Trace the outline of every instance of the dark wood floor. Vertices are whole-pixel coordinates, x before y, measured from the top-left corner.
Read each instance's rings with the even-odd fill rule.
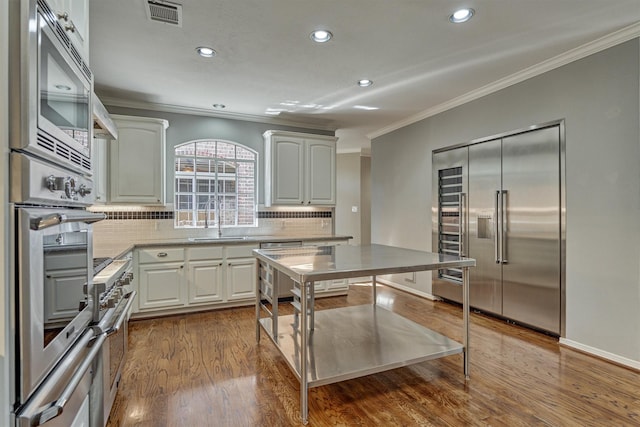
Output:
[[[309,426],[640,426],[640,373],[559,346],[557,339],[478,314],[471,314],[471,380],[464,381],[461,354],[357,379],[311,389],[309,396]],[[138,321],[130,323],[130,349],[121,384],[109,421],[109,426],[282,426],[299,425],[299,384],[271,342],[264,338],[258,346],[255,341],[254,308],[248,307]],[[383,286],[378,291],[378,303],[415,321],[461,342],[462,329],[461,308],[444,303],[421,299]],[[370,303],[371,286],[352,285],[348,296],[317,300],[318,309]]]

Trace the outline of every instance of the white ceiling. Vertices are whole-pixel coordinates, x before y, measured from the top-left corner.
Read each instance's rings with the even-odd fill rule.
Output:
[[[107,105],[139,105],[151,109],[168,110],[304,124],[327,129],[337,129],[339,135],[352,135],[339,141],[343,150],[366,145],[366,139],[357,136],[377,134],[458,98],[554,57],[625,28],[640,29],[640,0],[186,0],[175,0],[183,6],[183,27],[150,21],[145,10],[147,0],[103,0],[90,3],[90,63],[95,76],[95,90]],[[450,24],[447,17],[459,6],[473,7],[477,14],[466,24]],[[316,44],[308,38],[311,31],[318,28],[329,29],[335,37],[326,44]],[[200,45],[212,46],[218,53],[213,59],[200,58],[194,51]],[[360,89],[355,83],[362,78],[373,79],[374,86]],[[222,112],[212,110],[214,102],[227,105]],[[279,116],[266,115],[268,109],[283,109]],[[372,111],[354,109],[356,105],[379,108]]]

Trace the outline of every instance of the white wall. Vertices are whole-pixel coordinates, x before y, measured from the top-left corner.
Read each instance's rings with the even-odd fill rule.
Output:
[[[0,0],[0,7],[0,136],[0,199],[1,206],[0,211],[0,280],[1,285],[0,290],[0,425],[9,425],[9,415],[10,407],[9,386],[10,382],[8,352],[10,348],[9,341],[10,328],[9,315],[8,294],[11,283],[9,279],[9,221],[8,216],[9,212],[8,197],[8,123],[8,33],[8,1]]]
[[[336,172],[337,188],[335,214],[335,230],[336,234],[345,235],[350,235],[354,238],[349,242],[354,245],[361,245],[361,203],[360,194],[361,178],[360,157],[360,153],[350,153],[348,154],[338,154],[336,161]],[[352,207],[356,207],[357,212],[352,212]]]
[[[640,358],[640,47],[640,39],[624,43],[372,140],[372,242],[430,250],[431,153],[433,149],[559,119],[565,119],[566,139],[567,226],[566,341],[576,343],[586,349],[619,357],[635,366]],[[415,288],[430,293],[430,277],[420,276]]]

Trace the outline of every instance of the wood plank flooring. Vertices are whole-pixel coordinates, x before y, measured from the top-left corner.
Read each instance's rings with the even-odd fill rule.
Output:
[[[471,314],[471,381],[465,382],[462,370],[462,355],[455,355],[357,379],[311,389],[309,395],[309,426],[640,426],[640,373],[624,368],[560,346],[557,339],[478,314]],[[247,307],[137,321],[130,323],[129,353],[121,384],[109,421],[110,427],[123,426],[299,426],[299,384],[274,346],[265,336],[258,346],[255,341],[254,307]],[[425,300],[381,285],[378,290],[378,303],[408,318],[461,342],[462,336],[461,308],[447,303]],[[317,310],[371,302],[370,285],[351,285],[349,296],[317,299]]]

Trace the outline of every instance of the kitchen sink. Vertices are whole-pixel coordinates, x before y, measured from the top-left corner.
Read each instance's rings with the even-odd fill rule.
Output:
[[[194,237],[188,238],[189,241],[198,242],[205,242],[226,241],[239,241],[248,240],[251,238],[248,236],[234,236],[236,237],[230,236],[228,236],[223,237]]]

